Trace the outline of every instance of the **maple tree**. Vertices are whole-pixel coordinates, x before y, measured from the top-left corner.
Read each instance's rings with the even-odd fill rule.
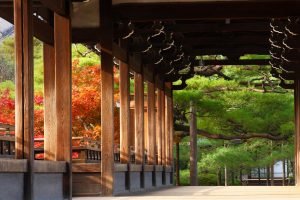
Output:
[[[72,130],[74,136],[83,136],[98,140],[101,135],[101,80],[100,67],[99,65],[91,66],[80,66],[78,60],[73,61],[72,100]],[[114,123],[115,143],[117,144],[119,141],[119,134],[120,129],[119,122],[119,110],[115,105],[114,114]],[[114,79],[115,84],[118,85],[119,81],[116,68],[113,69],[116,75]],[[119,98],[119,92],[117,88],[114,91],[115,103]]]
[[[95,140],[99,140],[101,133],[101,82],[100,65],[88,66],[80,66],[78,60],[74,60],[72,70],[72,128],[73,136],[81,136],[90,138]],[[15,102],[13,94],[14,92],[7,88],[7,89],[0,91],[0,107],[2,108],[0,111],[0,123],[2,123],[14,125],[15,117]],[[43,105],[44,101],[42,92],[36,92],[34,98],[34,123],[35,137],[39,138],[43,137],[44,131],[44,109]],[[119,143],[119,110],[115,105],[114,125],[115,139],[115,144]],[[117,86],[119,81],[118,75],[116,67],[114,70],[116,75],[114,81]],[[118,101],[119,95],[118,87],[115,88],[115,101]]]
[[[11,97],[11,92],[9,89],[5,89],[5,90],[0,91],[0,108],[1,106],[0,113],[0,123],[9,124],[14,124],[15,118],[14,120],[15,113],[14,115],[15,107],[15,102],[12,96]]]

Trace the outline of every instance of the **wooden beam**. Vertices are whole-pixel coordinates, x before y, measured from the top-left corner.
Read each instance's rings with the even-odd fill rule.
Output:
[[[100,41],[99,36],[101,33],[101,29],[99,28],[73,28],[73,37],[72,39],[73,43],[85,43],[94,42],[96,43]]]
[[[268,21],[258,21],[260,20],[254,21],[254,20],[247,22],[249,21],[243,22],[231,22],[230,24],[226,24],[225,20],[221,22],[217,21],[216,23],[194,23],[196,24],[190,23],[178,23],[173,25],[167,26],[166,27],[167,30],[172,31],[183,33],[208,33],[206,32],[212,33],[210,32],[216,33],[220,33],[241,32],[256,32],[269,33],[270,31],[270,22]]]
[[[295,80],[294,85],[295,83],[294,98],[295,116],[295,185],[298,186],[300,185],[300,80],[299,78]]]
[[[129,136],[130,132],[130,84],[129,79],[130,81],[129,72],[129,66],[125,63],[121,61],[120,64],[120,159],[121,163],[122,163],[126,164],[130,162]]]
[[[269,53],[269,47],[265,46],[244,46],[246,47],[240,46],[219,46],[211,47],[213,46],[205,47],[194,47],[193,54],[196,55],[200,56],[201,55],[236,55],[253,54],[257,54],[268,55]]]
[[[167,20],[188,20],[211,19],[224,19],[228,18],[235,19],[272,18],[285,18],[289,16],[299,16],[300,2],[292,0],[283,1],[285,0],[249,1],[237,0],[235,1],[191,1],[175,3],[165,2],[139,3],[138,2],[132,3],[122,3],[114,5],[114,15],[121,15],[134,21],[144,21]],[[155,15],[150,14],[155,12]]]
[[[170,166],[170,116],[169,103],[169,97],[168,97],[165,92],[164,98],[165,106],[165,116],[164,114],[165,122],[165,161],[166,165]]]
[[[134,83],[135,83],[134,87],[135,107],[134,105],[135,117],[135,160],[136,164],[144,164],[144,85],[143,78],[142,74],[136,73],[135,71],[134,76]]]
[[[114,176],[114,86],[113,63],[113,57],[112,53],[113,45],[113,31],[112,8],[112,0],[100,0],[100,22],[102,29],[100,36],[101,42],[101,127],[102,131],[101,138],[101,156],[102,154],[101,167],[102,171],[101,175],[102,195],[105,196],[113,196]]]
[[[147,146],[148,152],[148,164],[151,165],[156,165],[156,156],[155,152],[156,142],[156,131],[155,110],[155,87],[154,83],[148,82],[148,92],[147,90],[148,95],[147,96],[148,108],[147,112],[148,116],[148,148]]]
[[[54,44],[54,28],[48,24],[38,18],[39,17],[34,16],[33,19],[33,28],[34,36],[41,41],[47,44],[52,45]]]
[[[1,18],[2,18],[11,23],[14,23],[14,8],[12,7],[6,8],[0,7],[0,11],[1,15],[0,13]]]
[[[214,65],[242,65],[240,66],[247,65],[270,65],[270,60],[268,59],[256,59],[238,60],[234,60],[228,59],[230,60],[203,60],[203,62],[205,66]],[[195,60],[194,63],[194,64],[196,68],[199,64],[199,60]]]
[[[162,118],[162,104],[161,100],[162,96],[162,92],[159,88],[157,91],[156,105],[157,104],[156,121],[156,143],[157,147],[158,163],[157,163],[158,165],[162,165],[162,122],[161,124]]]
[[[0,123],[0,130],[2,131],[6,131],[10,132],[11,131],[15,131],[15,126],[8,124],[6,124]]]
[[[170,165],[173,166],[174,164],[174,151],[173,153],[174,149],[174,120],[173,103],[173,96],[172,94],[170,98],[169,96],[170,105],[169,103],[170,109],[169,107],[170,117],[169,115],[170,119]]]
[[[198,184],[197,162],[197,121],[195,105],[192,101],[190,104],[190,185],[193,186],[197,186]]]
[[[55,150],[55,161],[67,161],[67,169],[64,175],[64,186],[63,190],[64,194],[64,198],[71,199],[72,197],[72,168],[71,164],[72,160],[72,128],[71,109],[72,103],[71,99],[72,95],[72,85],[71,74],[72,70],[71,57],[71,26],[70,19],[59,15],[55,13],[54,16],[54,32],[55,64],[55,87],[56,119],[56,128],[57,138]]]
[[[13,8],[13,1],[15,0],[1,0],[0,5],[0,7],[7,8]],[[33,7],[40,7],[42,6],[40,2],[38,1],[40,0],[33,0]]]
[[[227,36],[214,35],[212,34],[209,36],[203,36],[199,35],[187,36],[184,39],[184,44],[191,46],[212,46],[219,45],[217,46],[234,45],[248,46],[251,45],[264,45],[268,46],[270,43],[269,41],[270,33],[266,34],[260,34],[254,33],[256,34],[252,34],[246,33],[248,34],[231,34]]]
[[[102,170],[102,196],[111,196],[113,193],[113,183],[114,151],[114,99],[113,93],[114,89],[113,74],[113,56],[105,52],[102,52],[101,55],[101,126],[102,130],[101,139],[101,148],[102,158],[101,162]]]
[[[172,83],[168,82],[164,84],[166,85],[165,86],[166,112],[166,143],[167,147],[166,148],[167,164],[170,166],[174,165],[173,164],[173,130],[173,113],[172,96],[172,92],[171,87],[172,89]]]
[[[166,150],[166,120],[165,116],[166,111],[165,108],[166,110],[165,97],[165,91],[163,90],[160,92],[162,93],[161,96],[161,100],[160,98],[162,110],[161,111],[161,116],[162,116],[161,120],[162,134],[162,165],[166,166],[167,165]]]
[[[36,15],[32,17],[33,21],[33,35],[38,39],[45,43],[53,45],[53,27],[52,27],[45,22],[39,19]],[[7,7],[9,8],[0,8],[0,16],[4,19],[13,24],[15,23],[14,21],[13,8],[11,7]]]
[[[160,74],[154,74],[155,76],[155,85],[157,89],[163,90],[164,88],[164,81],[162,80],[164,80],[162,75]]]
[[[15,0],[14,3],[15,39],[16,70],[16,95],[15,99],[16,105],[15,112],[15,118],[16,128],[15,135],[16,141],[15,150],[16,159],[28,159],[28,169],[26,174],[25,172],[24,193],[24,199],[29,200],[33,198],[33,181],[34,147],[34,74],[33,51],[32,8],[32,0]]]
[[[142,62],[141,57],[137,54],[133,54],[135,55],[130,55],[128,58],[128,62],[131,69],[136,72],[141,74],[143,73],[142,68]]]
[[[40,0],[40,1],[43,5],[51,10],[56,13],[60,15],[67,16],[69,12],[69,8],[67,7],[68,3],[67,2],[69,1],[63,0]]]
[[[56,149],[57,145],[56,146],[57,139],[56,118],[55,83],[55,51],[53,46],[44,43],[43,48],[44,73],[44,110],[46,114],[44,116],[44,156],[45,160],[55,160]]]

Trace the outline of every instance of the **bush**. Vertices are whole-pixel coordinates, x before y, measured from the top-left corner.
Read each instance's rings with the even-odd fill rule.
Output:
[[[198,185],[203,186],[216,186],[217,184],[217,178],[218,178],[216,174],[208,173],[198,173]],[[180,173],[180,184],[184,186],[186,186],[190,185],[190,172],[187,168],[186,170],[181,170]]]

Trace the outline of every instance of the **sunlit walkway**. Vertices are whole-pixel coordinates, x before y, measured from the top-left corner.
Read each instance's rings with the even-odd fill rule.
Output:
[[[239,200],[281,200],[300,199],[300,188],[292,187],[257,187],[252,187],[176,187],[159,191],[146,193],[141,195],[136,196],[120,197],[94,197],[74,198],[77,200],[95,200],[106,199],[104,200],[113,199],[117,200],[130,199],[152,199],[156,200],[179,199],[183,200],[188,199],[211,200],[230,200],[234,199]]]

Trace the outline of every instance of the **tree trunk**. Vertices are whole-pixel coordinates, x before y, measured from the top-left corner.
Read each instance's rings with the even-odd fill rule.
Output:
[[[286,178],[288,179],[287,184],[289,187],[290,185],[290,177],[289,179],[290,171],[289,164],[289,160],[286,160],[286,164],[287,168]]]
[[[271,176],[271,186],[274,186],[274,162],[272,162],[270,168],[272,169],[270,170]]]
[[[228,186],[228,177],[227,168],[225,164],[224,171],[224,185],[227,186]]]
[[[197,186],[197,163],[197,125],[196,110],[193,102],[191,102],[190,105],[190,185],[193,186]]]
[[[261,177],[260,166],[258,169],[258,182],[260,186],[261,184]]]
[[[270,169],[268,165],[267,168],[267,174],[266,185],[269,186],[270,176]]]
[[[286,172],[286,167],[284,166],[286,166],[285,162],[286,164],[285,160],[282,161],[283,169],[283,174],[282,181],[282,185],[285,186],[285,182]]]
[[[222,173],[221,175],[221,169],[218,169],[217,175],[218,175],[217,181],[217,185],[220,186],[221,186],[222,180],[222,175],[221,177]]]

